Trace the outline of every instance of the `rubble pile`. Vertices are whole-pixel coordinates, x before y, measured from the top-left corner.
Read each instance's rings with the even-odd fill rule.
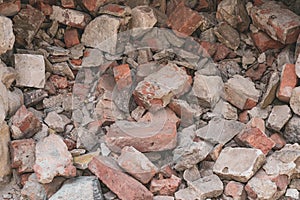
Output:
[[[225,200],[271,200],[278,199],[285,200],[300,199],[300,1],[235,0],[57,0],[1,0],[0,7],[0,199],[9,200],[198,200],[206,199]]]

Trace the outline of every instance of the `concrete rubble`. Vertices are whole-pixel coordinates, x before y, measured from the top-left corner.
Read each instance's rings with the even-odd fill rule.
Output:
[[[300,199],[300,128],[300,6],[299,1],[269,0],[206,0],[191,1],[185,0],[63,0],[59,1],[49,0],[0,0],[0,185],[0,199],[7,200],[200,200],[253,200]]]

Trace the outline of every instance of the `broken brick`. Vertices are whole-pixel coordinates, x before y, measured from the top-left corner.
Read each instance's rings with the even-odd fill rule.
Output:
[[[70,29],[66,29],[65,33],[64,34],[64,41],[67,48],[73,47],[74,46],[80,43],[79,37],[77,29],[72,28]]]
[[[290,98],[292,94],[293,89],[296,87],[298,79],[296,73],[294,64],[285,64],[283,67],[283,69],[281,75],[280,82],[279,86],[277,90],[277,98],[280,100],[284,102],[289,102]]]

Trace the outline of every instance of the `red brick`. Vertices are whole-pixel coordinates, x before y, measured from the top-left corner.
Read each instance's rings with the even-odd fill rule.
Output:
[[[125,64],[121,65],[113,67],[114,76],[118,89],[121,90],[130,87],[132,83],[131,72],[128,64]]]
[[[4,2],[0,4],[0,15],[7,16],[12,16],[16,14],[20,11],[21,7],[21,1],[19,0],[11,0],[13,1]]]
[[[248,111],[246,110],[242,112],[239,114],[239,121],[243,123],[247,123],[249,120]]]
[[[76,45],[80,43],[79,36],[77,29],[73,28],[69,29],[66,29],[65,33],[64,34],[64,42],[67,48],[69,48]]]
[[[52,14],[53,12],[52,6],[48,4],[46,4],[42,2],[38,2],[37,4],[37,8],[41,11],[42,11],[42,13],[46,16],[48,16]]]
[[[100,7],[101,6],[102,6],[108,2],[110,0],[82,0],[82,2],[84,6],[88,11],[93,12],[97,12]]]
[[[35,141],[32,139],[24,139],[22,140],[15,140],[11,142],[11,158],[12,160],[11,164],[12,168],[17,168],[19,173],[32,172],[33,172],[33,166],[35,162]]]
[[[196,5],[195,10],[200,12],[203,11],[201,12],[206,11],[212,11],[213,5],[213,1],[205,0],[199,0],[197,6]]]
[[[283,44],[278,41],[274,40],[271,38],[265,33],[261,31],[259,31],[259,32],[251,34],[251,37],[256,47],[262,52],[264,52],[269,49],[280,49],[284,47],[284,44]]]
[[[57,75],[52,75],[51,77],[50,75],[49,81],[52,82],[55,87],[59,89],[64,89],[68,87],[68,82],[66,77],[64,77]]]
[[[254,81],[260,80],[263,75],[265,72],[268,66],[267,65],[263,63],[264,64],[258,64],[258,66],[256,67],[252,67],[247,70],[245,74],[246,76],[251,78]]]
[[[76,6],[76,2],[73,0],[61,0],[61,5],[65,8],[75,8]]]
[[[105,185],[121,199],[132,200],[153,200],[153,195],[146,187],[136,180],[128,175],[122,172],[122,171],[118,166],[116,162],[110,158],[101,156],[92,158],[94,159],[89,163],[88,167],[90,171],[96,175]]]
[[[234,181],[230,181],[226,186],[224,192],[224,194],[233,198],[234,199],[246,200],[246,193],[244,189],[244,185],[241,183]]]
[[[268,34],[272,39],[279,41],[284,44],[291,44],[297,41],[298,36],[300,32],[300,16],[294,13],[290,10],[283,7],[273,1],[264,3],[261,7],[253,7],[251,10],[250,15],[252,19],[253,24]]]
[[[200,44],[203,49],[203,54],[204,56],[209,57],[209,56],[212,57],[216,52],[218,47],[217,44],[208,42],[206,41],[201,41],[201,43]]]
[[[67,138],[66,138],[63,140],[65,144],[66,144],[69,151],[70,151],[76,148],[76,142],[71,139]]]
[[[202,22],[202,17],[197,13],[199,12],[194,11],[191,9],[185,6],[183,2],[179,4],[178,4],[174,11],[171,13],[166,24],[174,30],[186,35],[190,35],[200,26]]]
[[[231,50],[224,45],[220,44],[217,47],[216,53],[215,53],[214,57],[214,61],[219,61],[225,59],[231,52]]]
[[[137,122],[117,121],[115,124],[111,125],[105,137],[106,144],[111,150],[116,152],[120,152],[123,147],[128,146],[132,146],[141,152],[158,151],[173,149],[176,145],[177,141],[177,137],[176,122],[170,120],[170,115],[163,109],[156,113],[150,122],[141,121]]]
[[[274,145],[273,149],[278,150],[282,148],[286,145],[286,142],[282,135],[279,134],[279,133],[275,133],[270,136],[270,137],[275,143],[275,147]]]
[[[82,63],[82,59],[71,59],[70,61],[73,65],[80,66]]]
[[[15,139],[29,138],[31,137],[40,130],[41,130],[42,126],[41,122],[39,120],[32,112],[28,111],[24,105],[22,105],[11,119],[11,123],[13,127],[11,127],[12,131],[12,137]]]
[[[181,182],[181,179],[173,175],[169,178],[163,179],[153,179],[150,184],[150,191],[155,194],[171,196],[174,195],[174,194],[178,188]]]
[[[268,153],[275,145],[274,141],[271,139],[264,133],[265,129],[264,124],[264,120],[263,120],[259,118],[252,118],[251,120],[241,132],[235,138],[235,139],[238,143],[243,144],[250,147],[260,149],[263,153],[267,155]]]
[[[292,91],[296,86],[298,81],[295,69],[295,65],[293,64],[285,64],[283,67],[283,69],[281,75],[280,84],[277,91],[277,98],[281,101],[285,102],[289,102],[292,92]]]

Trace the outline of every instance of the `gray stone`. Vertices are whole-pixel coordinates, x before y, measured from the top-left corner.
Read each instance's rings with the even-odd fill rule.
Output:
[[[55,134],[51,134],[43,139],[36,144],[36,159],[34,167],[34,170],[37,176],[39,182],[44,184],[52,181],[55,176],[59,176],[74,177],[76,174],[76,169],[73,165],[73,159],[70,152],[68,150],[66,145],[61,137]]]
[[[240,37],[238,32],[228,24],[226,22],[222,22],[218,24],[218,25],[214,30],[215,34],[221,43],[222,43],[229,48],[236,51],[240,44]]]
[[[133,29],[131,33],[134,37],[142,34],[145,33],[145,29],[146,30],[153,27],[156,24],[157,20],[152,8],[148,6],[138,6],[132,9],[131,18],[132,16],[131,23],[131,28]]]
[[[224,118],[228,120],[236,120],[238,119],[237,108],[233,106],[229,103],[224,101],[221,99],[220,99],[213,109],[213,113],[219,114]]]
[[[272,106],[268,106],[265,108],[264,109],[260,107],[257,106],[248,111],[248,115],[249,114],[251,118],[255,118],[257,117],[263,119],[267,119],[272,109]]]
[[[200,177],[201,179],[201,176],[198,168],[197,165],[194,165],[194,166],[190,168],[185,170],[183,174],[183,177],[185,181],[190,182],[198,180]]]
[[[71,51],[62,47],[56,46],[49,46],[47,47],[46,48],[47,52],[51,55],[56,56],[65,56],[69,55],[70,52]]]
[[[28,179],[25,183],[24,187],[22,188],[21,193],[22,197],[25,198],[32,200],[40,200],[47,199],[47,194],[43,185],[38,182],[37,177],[35,173],[34,173],[30,175]]]
[[[174,197],[170,196],[155,196],[154,195],[153,200],[174,200]]]
[[[230,180],[234,180],[242,182],[247,182],[258,170],[265,162],[265,155],[261,151],[257,149],[243,148],[232,148],[228,147],[228,148],[223,149],[215,164],[213,168],[213,172],[224,178]]]
[[[174,168],[179,171],[183,171],[184,170],[192,167],[197,164],[201,161],[204,160],[213,148],[213,146],[211,143],[204,141],[193,141],[196,137],[195,130],[195,125],[183,129],[181,132],[178,133],[178,143],[177,147],[173,150],[173,160],[175,164]]]
[[[199,199],[198,194],[192,189],[188,187],[188,188],[181,189],[176,192],[175,195],[175,199],[178,200],[192,200]],[[201,199],[199,200],[203,200],[205,199]]]
[[[194,118],[195,118],[197,114],[197,110],[193,108],[185,101],[181,99],[173,99],[168,106],[170,108],[176,113],[176,115],[180,117],[180,125],[183,127],[187,127],[192,125],[193,123],[194,125]]]
[[[81,39],[82,43],[86,45],[87,46],[100,49],[102,51],[107,52],[111,54],[114,54],[116,49],[117,41],[117,35],[118,29],[120,25],[120,20],[114,17],[113,17],[106,15],[101,15],[90,22],[85,29]]]
[[[234,120],[227,120],[217,117],[216,117],[211,120],[210,121],[208,125],[201,128],[196,131],[196,135],[201,138],[210,142],[213,144],[220,144],[224,145],[228,142],[240,132],[246,126],[242,123]]]
[[[195,96],[198,97],[200,105],[213,108],[215,105],[219,100],[224,86],[221,77],[217,76],[206,76],[198,74],[194,77],[193,91]]]
[[[293,89],[291,98],[290,99],[290,106],[295,114],[299,115],[300,117],[300,87],[297,87]]]
[[[228,23],[233,27],[237,29],[242,32],[246,31],[248,28],[250,23],[250,19],[247,12],[245,5],[245,3],[241,0],[223,0],[218,4],[217,13],[216,15],[217,19],[226,21]]]
[[[11,171],[10,160],[9,144],[10,140],[10,133],[9,128],[5,121],[1,121],[0,126],[0,155],[1,159],[0,166],[0,184],[5,184],[9,182],[10,178]]]
[[[267,174],[272,176],[285,175],[289,178],[289,180],[299,176],[300,169],[300,165],[298,161],[300,157],[300,145],[297,143],[293,144],[288,144],[283,148],[280,150],[275,152],[270,156],[267,158],[266,163],[263,167],[266,173]]]
[[[10,50],[13,48],[15,41],[15,36],[13,32],[13,27],[11,19],[7,18],[8,17],[1,16],[0,19],[0,34],[1,32],[0,41],[0,54],[2,54],[9,50]]]
[[[104,199],[98,178],[94,176],[81,176],[67,180],[57,192],[52,196],[51,196],[49,200],[89,200],[87,199],[94,200],[104,200]]]
[[[71,123],[71,120],[64,115],[62,114],[58,114],[54,111],[53,111],[49,113],[48,112],[47,116],[44,121],[48,126],[50,128],[56,131],[57,132],[63,132],[65,130],[65,126],[70,123]]]
[[[283,135],[287,142],[288,143],[299,143],[300,141],[300,128],[299,130],[300,124],[300,117],[296,115],[294,115],[288,122],[285,127]]]
[[[224,95],[225,99],[241,110],[253,108],[257,103],[260,96],[260,92],[255,87],[254,83],[248,79],[243,77],[239,75],[234,75],[233,78],[229,79],[227,83],[224,84]]]
[[[82,66],[85,67],[97,67],[103,64],[104,64],[104,57],[102,53],[99,49],[86,48],[85,51],[85,57],[83,57],[82,62]]]
[[[12,84],[16,79],[17,74],[14,68],[10,67],[7,67],[0,59],[0,79],[2,82],[6,87],[6,88],[10,88]]]
[[[300,51],[298,57],[296,57],[295,69],[297,77],[300,78]]]
[[[267,127],[271,129],[276,131],[280,131],[292,116],[291,110],[290,109],[288,105],[277,105],[279,106],[274,106],[271,112],[267,121]]]
[[[269,200],[278,199],[278,196],[276,199],[277,193],[277,187],[276,183],[269,179],[259,177],[258,175],[255,176],[249,180],[245,188],[248,194],[248,198],[252,200],[256,199]],[[260,174],[260,170],[259,172],[257,174]]]
[[[15,87],[13,91],[9,91],[8,89],[8,114],[9,116],[13,116],[18,109],[24,104],[24,98],[23,93],[20,89],[16,88]]]
[[[158,169],[145,155],[138,151],[133,147],[129,147],[127,146],[122,149],[121,154],[118,158],[118,162],[119,166],[125,170],[128,173],[144,184],[147,184],[153,177],[158,171]]]
[[[53,20],[57,21],[60,23],[70,26],[82,29],[90,22],[91,18],[88,14],[76,10],[68,9],[64,9],[58,6],[52,6],[53,11],[51,15],[50,14],[50,19]]]
[[[4,84],[0,81],[0,119],[1,123],[5,119],[9,109],[8,95],[8,91]]]
[[[286,190],[285,197],[289,197],[295,199],[299,199],[300,198],[300,194],[298,190],[296,189],[292,189],[290,188]]]
[[[195,181],[191,182],[188,183],[189,188],[193,189],[199,198],[200,199],[205,199],[210,198],[217,197],[222,194],[223,190],[223,184],[219,177],[218,176],[213,174],[214,175],[207,176],[199,179]]]
[[[279,86],[280,77],[279,72],[276,71],[272,73],[268,83],[266,91],[263,94],[261,102],[261,108],[265,108],[272,103],[275,98],[276,94],[277,87]]]
[[[16,54],[14,55],[15,59],[15,68],[17,73],[17,77],[16,82],[17,86],[31,87],[40,88],[44,88],[45,82],[45,66],[44,57],[40,55],[22,54]]]
[[[67,63],[68,62],[64,62],[60,63],[56,63],[52,65],[51,70],[53,74],[62,75],[60,76],[65,76],[70,80],[74,80],[75,77],[72,71]]]

